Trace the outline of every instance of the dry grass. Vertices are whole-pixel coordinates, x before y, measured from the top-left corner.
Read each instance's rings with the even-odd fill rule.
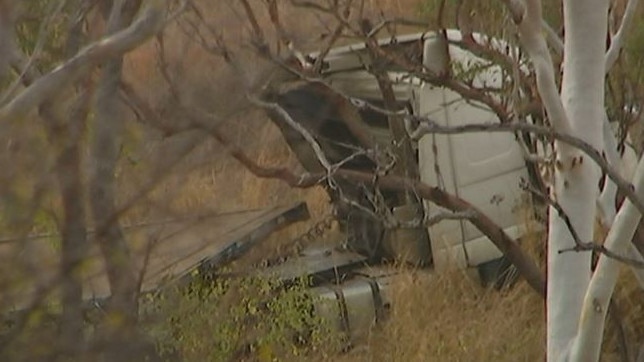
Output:
[[[499,291],[480,287],[479,280],[466,270],[452,270],[436,275],[422,271],[403,271],[393,284],[391,317],[381,328],[375,329],[368,343],[343,357],[343,361],[543,361],[545,350],[545,311],[543,300],[522,280],[507,290]],[[521,242],[529,254],[543,266],[543,233],[533,232]],[[526,225],[533,225],[528,207],[524,207],[521,216]]]
[[[366,346],[359,347],[341,359],[345,361],[534,361],[543,359],[545,335],[543,309],[541,299],[522,282],[517,288],[502,293],[482,289],[461,272],[456,271],[430,277],[418,272],[402,273],[394,287],[394,296],[390,321],[374,332]]]

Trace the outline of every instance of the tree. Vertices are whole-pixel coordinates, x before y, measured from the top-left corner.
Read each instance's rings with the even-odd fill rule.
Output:
[[[38,31],[33,32],[29,25],[22,23],[20,43],[16,41],[15,22],[19,21],[12,11],[13,7],[29,6],[7,0],[0,2],[0,80],[4,80],[9,66],[16,71],[9,87],[3,87],[0,115],[0,123],[7,124],[29,123],[24,121],[33,109],[37,109],[56,159],[54,168],[62,204],[61,241],[61,258],[58,279],[62,288],[60,327],[61,332],[53,352],[76,359],[90,352],[87,347],[91,344],[85,337],[82,273],[90,248],[87,235],[86,201],[84,189],[86,177],[83,165],[84,133],[91,111],[96,121],[93,144],[95,149],[92,162],[97,167],[90,180],[93,196],[90,200],[100,245],[107,266],[112,296],[107,312],[115,323],[109,322],[105,339],[108,360],[144,358],[140,353],[132,348],[140,345],[136,324],[138,316],[138,284],[133,262],[129,255],[120,230],[114,192],[115,188],[114,170],[118,149],[122,117],[117,111],[118,88],[121,77],[121,56],[138,47],[156,34],[165,26],[167,11],[165,4],[149,1],[139,12],[140,2],[110,1],[100,2],[98,11],[96,2],[80,1],[72,3],[48,1],[29,5],[32,14],[43,21]],[[90,35],[83,29],[87,19],[101,10],[107,19],[107,31],[101,38],[88,42]],[[99,64],[104,67],[104,76],[97,81],[97,104],[92,107],[94,83],[92,73]],[[53,27],[52,33],[66,33],[64,37],[47,39],[47,26]],[[36,298],[27,314],[39,307],[42,300]],[[25,315],[18,324],[24,325],[30,316]],[[22,54],[25,47],[31,53],[29,57]],[[53,70],[50,64],[62,63]],[[62,19],[69,19],[66,24],[60,25]],[[49,292],[44,289],[43,297]]]
[[[555,145],[557,156],[552,195],[568,216],[564,216],[552,207],[550,211],[548,246],[548,290],[547,294],[548,360],[564,359],[578,361],[598,360],[606,315],[617,276],[619,262],[602,254],[595,270],[591,270],[591,253],[587,251],[572,252],[582,243],[593,238],[593,227],[596,217],[595,200],[600,196],[597,186],[600,174],[597,165],[583,161],[586,156],[559,141]],[[572,0],[563,2],[564,24],[565,30],[561,94],[557,90],[552,63],[542,31],[541,2],[509,3],[523,43],[537,71],[537,85],[555,132],[578,136],[599,151],[604,149],[605,96],[605,72],[612,67],[616,54],[622,45],[622,37],[630,23],[636,2],[631,2],[616,34],[610,34],[611,44],[606,51],[608,2],[581,2]],[[624,254],[642,216],[628,200],[618,213],[604,246],[613,252]],[[638,195],[642,190],[642,174],[638,167],[633,184]]]

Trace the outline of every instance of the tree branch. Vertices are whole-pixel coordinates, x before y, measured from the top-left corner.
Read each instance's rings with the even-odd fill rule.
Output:
[[[286,110],[276,103],[269,103],[258,99],[250,95],[249,99],[254,104],[265,110],[275,112],[278,114],[309,143],[319,161],[328,172],[331,172],[333,167],[331,163],[326,156],[320,145],[310,132],[304,128],[301,124],[295,121]]]
[[[45,40],[47,39],[47,31],[50,31],[49,26],[54,18],[58,16],[67,2],[65,1],[61,1],[57,4],[54,2],[50,3],[47,10],[48,17],[40,25],[36,41],[33,51],[29,57],[21,67],[21,71],[14,81],[5,89],[0,97],[0,105],[4,104],[14,93],[19,86],[24,83],[24,78],[36,59],[41,56],[41,52],[45,44]],[[15,49],[6,49],[0,44],[0,51],[6,54],[8,62],[14,62]],[[2,78],[1,69],[0,71],[0,79]],[[0,64],[0,70],[2,67]]]
[[[551,46],[555,52],[559,57],[563,57],[564,51],[564,44],[560,37],[544,19],[542,21],[542,26],[545,32],[547,41]]]
[[[362,172],[338,169],[331,174],[320,173],[316,174],[306,173],[297,174],[287,168],[281,167],[267,167],[259,165],[249,157],[215,128],[211,128],[208,133],[223,144],[229,153],[257,177],[279,179],[291,186],[297,188],[306,188],[311,187],[330,177],[356,183],[371,184],[382,189],[393,191],[413,192],[422,198],[426,199],[459,215],[472,215],[470,221],[476,227],[494,243],[513,264],[534,290],[541,295],[545,296],[545,279],[538,267],[523,251],[518,244],[487,216],[468,202],[445,192],[441,188],[429,186],[417,180],[411,180],[403,177],[386,175],[386,176]],[[204,117],[204,115],[199,116],[193,113],[192,116]]]
[[[510,0],[504,0],[504,2],[512,14],[514,22],[517,24],[521,41],[525,47],[535,68],[537,85],[538,90],[551,122],[557,132],[565,134],[572,134],[572,129],[561,100],[556,82],[552,59],[542,32],[543,20],[540,1],[536,0],[528,0],[524,2],[524,6],[520,6],[518,2]]]
[[[644,213],[644,200],[634,192],[632,185],[621,176],[618,171],[607,162],[603,153],[601,153],[588,143],[579,138],[570,135],[557,132],[552,129],[526,123],[518,123],[502,124],[492,123],[470,124],[454,127],[442,126],[425,117],[420,117],[409,115],[408,116],[413,122],[421,124],[412,134],[412,138],[417,139],[427,133],[450,134],[457,134],[477,132],[514,132],[518,131],[529,132],[549,137],[560,141],[582,151],[592,159],[601,169],[618,187],[643,215]],[[583,162],[579,157],[572,162]]]
[[[606,315],[620,269],[620,263],[613,258],[601,256],[589,284],[584,300],[578,331],[572,347],[572,353],[579,353],[582,360],[597,360],[599,353],[599,347],[602,341]],[[604,243],[604,247],[620,254],[628,253],[628,245],[631,241],[638,225],[642,217],[642,213],[638,211],[630,201],[626,201],[618,213]],[[644,161],[639,162],[635,176],[635,189],[638,194],[644,193]]]
[[[624,39],[625,35],[633,21],[639,1],[640,0],[629,0],[619,28],[615,35],[612,39],[608,50],[605,57],[605,70],[607,74],[615,63],[623,46]]]
[[[46,75],[40,78],[0,109],[0,123],[20,118],[24,116],[34,108],[40,105],[49,98],[58,93],[64,88],[74,83],[96,66],[114,57],[121,56],[139,46],[160,31],[164,24],[165,12],[162,8],[150,6],[144,12],[132,25],[125,29],[92,44],[86,47],[75,56]]]

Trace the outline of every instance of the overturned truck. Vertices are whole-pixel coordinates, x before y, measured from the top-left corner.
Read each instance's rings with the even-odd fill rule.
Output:
[[[303,167],[311,173],[330,172],[335,168],[363,171],[377,175],[392,173],[436,186],[467,201],[487,215],[511,237],[519,238],[526,233],[525,218],[518,210],[525,199],[520,183],[521,179],[534,180],[537,170],[525,161],[519,144],[512,133],[427,134],[413,141],[409,133],[415,126],[409,120],[425,116],[440,126],[458,127],[462,125],[498,122],[497,115],[481,102],[465,98],[453,90],[423,81],[415,71],[441,73],[446,65],[470,74],[470,81],[481,88],[502,90],[501,69],[444,40],[461,40],[458,30],[444,33],[413,34],[332,49],[328,53],[299,57],[301,68],[293,72],[290,79],[280,78],[265,88],[264,98],[279,105],[282,111],[269,111],[269,117],[279,128]],[[331,199],[348,248],[374,262],[386,259],[396,259],[441,271],[451,266],[476,269],[483,282],[490,282],[508,264],[496,246],[467,220],[455,217],[427,226],[422,221],[445,212],[440,207],[422,200],[412,192],[394,192],[381,190],[372,183],[355,183],[330,178],[324,185]],[[401,68],[400,63],[419,64],[413,70]],[[303,80],[302,74],[312,70],[315,74]]]

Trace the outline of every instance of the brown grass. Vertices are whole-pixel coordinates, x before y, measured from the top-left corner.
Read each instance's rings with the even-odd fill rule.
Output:
[[[502,293],[482,289],[460,271],[454,271],[437,276],[429,277],[416,273],[404,273],[394,285],[394,297],[390,322],[374,332],[365,347],[360,347],[343,357],[345,361],[533,361],[543,359],[545,335],[543,309],[541,299],[522,282],[517,288]]]

